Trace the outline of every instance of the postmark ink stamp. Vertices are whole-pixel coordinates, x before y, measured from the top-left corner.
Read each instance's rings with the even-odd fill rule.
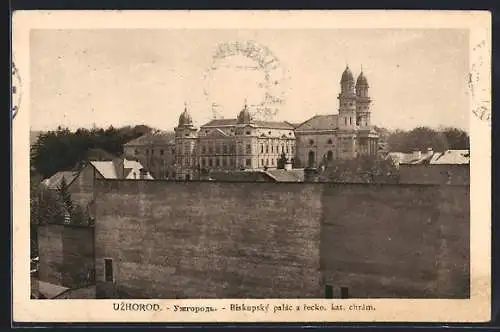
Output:
[[[491,112],[490,91],[486,65],[485,63],[484,54],[486,43],[484,39],[472,48],[471,57],[473,61],[470,72],[468,76],[468,84],[472,99],[472,113],[479,119],[486,122],[491,126]]]
[[[286,85],[288,78],[286,69],[277,57],[268,47],[251,40],[247,41],[240,41],[226,42],[218,44],[215,52],[212,57],[212,62],[210,67],[204,75],[205,88],[203,93],[212,106],[212,114],[214,118],[223,117],[224,113],[233,114],[234,110],[228,109],[224,99],[228,95],[227,90],[228,83],[225,77],[231,77],[235,79],[234,84],[238,86],[231,97],[238,99],[240,103],[245,99],[248,103],[253,117],[264,120],[271,119],[278,114],[280,107],[285,103]],[[251,86],[241,86],[246,81],[251,81]],[[241,96],[234,95],[241,94]]]

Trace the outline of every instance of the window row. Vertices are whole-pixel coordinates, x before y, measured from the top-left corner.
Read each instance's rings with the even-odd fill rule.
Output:
[[[148,156],[151,151],[151,155],[155,155],[155,149],[150,149],[152,150],[146,149],[145,150],[145,154]],[[165,150],[164,149],[160,149],[159,151],[159,155],[163,155],[165,154]],[[135,149],[134,152],[135,155],[139,155],[140,153],[141,152],[137,149]],[[175,149],[171,149],[171,154],[175,154]]]

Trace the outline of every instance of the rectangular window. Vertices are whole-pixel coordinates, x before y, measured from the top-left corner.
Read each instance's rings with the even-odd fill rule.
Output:
[[[264,159],[261,159],[261,166],[265,165],[264,164]]]
[[[105,275],[105,281],[108,282],[113,282],[114,277],[113,274],[113,264],[112,259],[104,259],[105,267],[104,265]]]
[[[220,165],[220,161],[217,157],[216,162],[216,167],[219,167]]]
[[[246,154],[251,154],[251,146],[252,145],[248,144],[246,146]]]
[[[333,289],[332,285],[325,285],[325,298],[328,299],[332,299],[333,297]]]
[[[246,159],[246,166],[251,166],[251,159]]]
[[[164,155],[164,151],[162,148],[160,151],[160,155]]]
[[[348,299],[349,297],[349,292],[347,287],[341,287],[341,299]]]
[[[220,154],[221,149],[219,144],[217,144],[216,147],[216,154]]]
[[[345,125],[347,125],[347,118],[345,118]]]
[[[261,145],[261,153],[265,152],[264,151],[264,147],[262,143]]]
[[[269,153],[269,147],[270,146],[266,145],[266,153]]]
[[[223,166],[226,167],[227,165],[227,160],[224,158],[222,161]]]
[[[213,160],[211,159],[208,160],[208,164],[211,168],[213,165]]]
[[[202,154],[205,154],[206,152],[206,146],[202,146]]]
[[[213,148],[211,145],[208,150],[209,150],[209,154],[213,154]]]
[[[294,152],[294,147],[292,145],[291,150],[292,155]]]
[[[206,162],[205,159],[202,159],[201,162],[202,167],[205,167],[206,166]]]
[[[274,147],[272,144],[271,149],[271,153],[274,153]]]
[[[271,159],[271,165],[274,165],[274,159]]]
[[[149,154],[149,150],[147,148],[146,150],[146,155],[148,155]]]
[[[136,148],[134,151],[135,156],[136,155],[138,155],[138,151]]]
[[[228,146],[224,144],[223,147],[223,153],[226,154],[228,153]]]
[[[154,155],[154,149],[151,150],[151,155]]]
[[[233,166],[235,165],[235,160],[234,159],[230,159],[230,165]]]

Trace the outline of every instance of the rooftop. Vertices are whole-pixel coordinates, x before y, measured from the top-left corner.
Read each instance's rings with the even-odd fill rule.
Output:
[[[274,129],[294,129],[294,126],[290,123],[286,122],[268,121],[253,121],[250,123],[258,127]],[[237,119],[213,119],[200,127],[210,127],[231,126],[236,126],[238,121]]]
[[[67,185],[68,185],[78,176],[78,172],[72,171],[59,171],[52,176],[42,181],[43,184],[49,189],[59,189],[61,185],[63,177],[65,180]]]
[[[316,115],[298,126],[296,128],[297,131],[314,130],[332,130],[337,128],[337,114],[331,114],[329,115]]]

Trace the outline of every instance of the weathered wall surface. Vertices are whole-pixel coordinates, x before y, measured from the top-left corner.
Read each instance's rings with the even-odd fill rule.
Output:
[[[324,216],[321,240],[321,267],[324,272],[324,283],[334,286],[334,296],[339,296],[340,287],[347,287],[350,297],[394,298],[401,297],[426,298],[465,298],[469,296],[469,191],[467,186],[386,185],[382,186],[352,185],[338,185],[332,184],[325,187],[323,202]]]
[[[213,298],[217,297],[244,298],[288,297],[293,298],[325,297],[325,285],[333,285],[335,298],[339,296],[340,287],[348,287],[349,297],[422,298],[465,298],[469,296],[469,191],[467,186],[383,185],[317,183],[241,183],[138,181],[96,181],[97,209],[96,232],[97,297],[176,298]],[[104,259],[113,259],[114,284],[104,282]]]
[[[94,230],[90,227],[62,225],[49,225],[39,226],[38,234],[40,263],[39,274],[40,280],[67,287],[79,287],[89,282],[92,282],[94,265]]]
[[[97,297],[114,296],[144,298],[217,298],[322,297],[319,268],[319,248],[322,186],[312,185],[276,185],[272,183],[238,183],[143,181],[96,181],[97,218],[96,223],[96,259]],[[114,288],[104,282],[104,258],[112,258],[115,283]]]
[[[102,176],[96,171],[92,165],[87,165],[80,173],[78,177],[73,181],[69,187],[69,192],[70,190],[72,200],[80,205],[83,209],[87,209],[91,216],[95,215],[95,210],[93,202],[94,190],[94,180],[97,178],[102,178]]]
[[[469,185],[470,181],[470,169],[469,165],[444,165],[439,164],[427,165],[410,165],[404,164],[400,166],[400,183],[405,184],[445,184],[447,183],[455,185]]]

